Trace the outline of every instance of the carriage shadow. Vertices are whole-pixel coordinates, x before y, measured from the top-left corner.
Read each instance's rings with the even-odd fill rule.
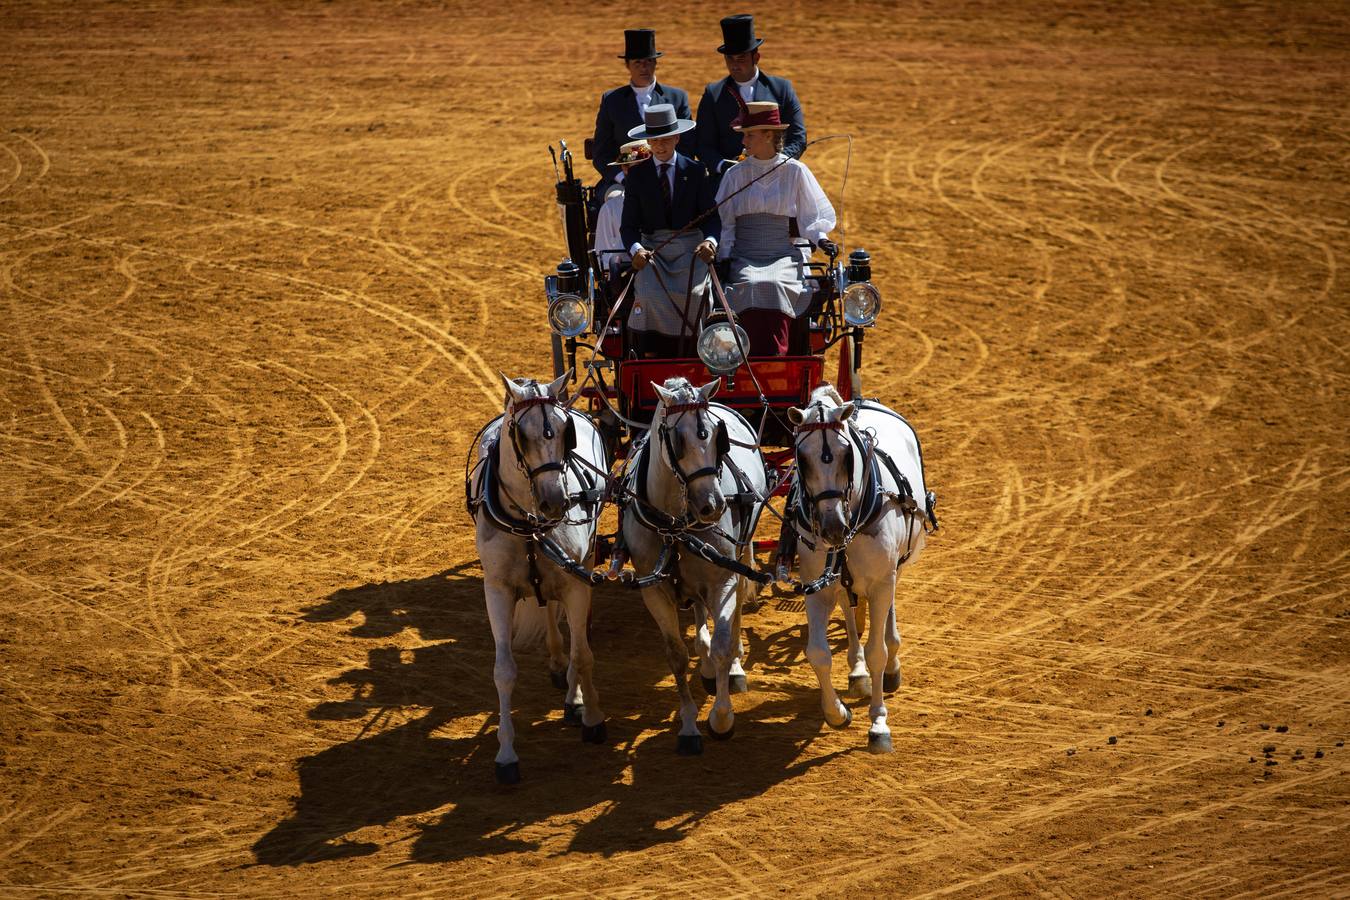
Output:
[[[493,647],[483,611],[481,577],[467,565],[419,579],[340,590],[303,612],[305,621],[338,623],[360,613],[348,634],[379,641],[411,629],[430,644],[408,651],[395,646],[371,647],[364,667],[347,670],[331,681],[352,691],[349,700],[319,703],[309,714],[315,720],[364,722],[355,738],[298,760],[299,789],[291,815],[253,844],[255,862],[262,865],[299,865],[378,852],[381,828],[395,820],[441,812],[440,819],[424,823],[410,850],[412,862],[433,862],[544,849],[536,831],[557,834],[547,823],[558,816],[590,817],[576,826],[566,849],[610,854],[680,840],[691,826],[721,806],[755,796],[838,756],[802,753],[822,729],[812,690],[790,690],[752,705],[738,700],[737,736],[727,744],[707,740],[703,757],[683,758],[675,755],[675,697],[657,629],[636,594],[605,586],[596,591],[592,636],[603,706],[608,716],[609,742],[602,746],[581,744],[579,730],[561,723],[561,693],[550,685],[542,652],[521,654],[514,715],[524,781],[509,789],[493,782],[497,698],[491,677]],[[802,631],[795,626],[769,633],[747,621],[746,637],[756,671],[774,672],[801,665]]]

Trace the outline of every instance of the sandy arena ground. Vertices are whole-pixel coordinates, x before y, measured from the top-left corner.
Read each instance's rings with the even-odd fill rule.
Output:
[[[186,5],[4,4],[0,25],[0,895],[208,896],[747,895],[1350,896],[1350,574],[1346,243],[1350,230],[1350,9],[1342,3],[911,3],[799,3],[758,10],[766,71],[794,79],[812,136],[849,132],[856,140],[844,217],[848,245],[870,249],[887,306],[867,345],[865,389],[910,415],[921,432],[944,523],[898,597],[906,683],[890,700],[894,755],[865,753],[865,706],[847,732],[823,727],[799,601],[766,591],[746,620],[752,693],[737,698],[737,736],[693,760],[674,756],[674,693],[654,625],[634,595],[598,592],[594,644],[610,743],[593,748],[566,727],[540,652],[523,660],[516,714],[525,781],[513,790],[492,782],[496,701],[478,565],[459,474],[471,435],[501,404],[497,372],[542,376],[550,370],[540,277],[562,257],[546,144],[588,135],[598,93],[621,82],[622,26],[658,26],[663,80],[696,91],[720,73],[718,6],[670,6],[676,25],[618,3]],[[836,200],[847,154],[839,141],[814,146],[806,158]]]

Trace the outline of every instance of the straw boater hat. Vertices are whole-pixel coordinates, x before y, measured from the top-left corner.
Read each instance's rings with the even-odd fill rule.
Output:
[[[670,104],[656,104],[647,107],[644,117],[644,123],[628,131],[628,137],[633,139],[648,140],[656,138],[674,137],[694,128],[696,123],[691,120],[678,119],[674,106]]]
[[[621,166],[638,163],[650,158],[651,154],[650,148],[645,140],[636,140],[622,145],[618,157],[607,165],[612,166]]]
[[[781,121],[779,111],[779,106],[776,102],[768,101],[748,101],[745,110],[732,121],[731,126],[735,131],[741,132],[765,130],[785,130],[791,126]]]

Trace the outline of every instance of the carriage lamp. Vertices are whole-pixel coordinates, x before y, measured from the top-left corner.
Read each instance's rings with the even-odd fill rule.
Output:
[[[851,253],[845,275],[847,286],[843,293],[842,303],[844,318],[848,325],[858,327],[873,325],[881,307],[881,297],[879,292],[871,282],[870,257],[864,249],[860,248]]]
[[[748,346],[749,342],[747,334],[741,326],[725,321],[720,321],[703,327],[697,343],[697,354],[712,375],[730,376],[745,363],[745,357],[741,349]]]
[[[878,290],[868,282],[849,284],[844,293],[843,306],[845,321],[852,326],[873,326],[881,306],[881,298]]]
[[[556,277],[546,281],[549,301],[548,318],[551,329],[560,336],[570,338],[582,334],[590,324],[590,306],[582,296],[581,273],[579,267],[568,257],[559,264]]]

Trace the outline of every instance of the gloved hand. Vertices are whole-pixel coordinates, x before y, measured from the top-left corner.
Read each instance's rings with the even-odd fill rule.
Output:
[[[838,246],[833,242],[826,238],[822,238],[818,240],[817,245],[821,250],[831,257],[838,255]]]
[[[716,255],[716,248],[712,242],[708,240],[703,240],[696,248],[694,252],[697,258],[705,263],[711,263],[714,259]]]
[[[632,267],[635,272],[640,271],[649,263],[650,259],[653,254],[650,250],[642,249],[633,258],[632,263]]]

